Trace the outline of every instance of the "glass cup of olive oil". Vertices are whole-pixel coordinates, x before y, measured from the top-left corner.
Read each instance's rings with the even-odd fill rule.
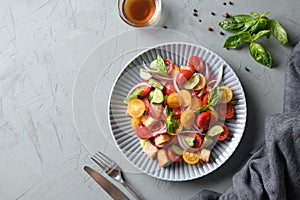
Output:
[[[119,15],[124,22],[132,26],[137,27],[145,27],[150,26],[156,23],[158,20],[160,16],[161,12],[161,0],[118,0],[118,7]]]

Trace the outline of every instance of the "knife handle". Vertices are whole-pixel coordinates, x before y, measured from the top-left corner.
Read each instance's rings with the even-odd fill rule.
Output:
[[[133,195],[136,200],[141,200],[141,198],[137,195],[135,191],[130,188],[124,181],[121,181],[122,184],[131,195]]]

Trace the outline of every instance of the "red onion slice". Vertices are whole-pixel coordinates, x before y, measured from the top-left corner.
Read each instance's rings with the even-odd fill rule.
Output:
[[[209,79],[210,71],[209,67],[206,63],[205,68],[205,76],[204,76],[207,81]]]
[[[223,75],[223,73],[224,63],[223,63],[220,68],[217,76],[216,81],[212,89],[213,89],[219,85],[222,79]]]
[[[149,109],[150,116],[155,119],[158,120],[158,119],[149,101],[148,97],[146,97],[143,99],[146,104],[146,105]]]
[[[173,79],[173,84],[175,89],[177,93],[180,91],[178,86],[176,80],[178,73],[176,73]]]
[[[147,67],[148,66],[144,63],[146,62],[143,62],[143,65],[142,65],[144,69],[150,71],[151,69]]]
[[[165,77],[155,74],[151,74],[153,78],[154,78],[158,80],[165,81],[170,81],[174,79],[169,77]]]
[[[155,137],[162,134],[166,133],[166,127],[164,124],[163,128],[157,131],[152,133],[152,137]]]

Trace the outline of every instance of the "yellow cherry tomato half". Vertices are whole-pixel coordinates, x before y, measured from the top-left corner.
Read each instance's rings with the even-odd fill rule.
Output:
[[[138,99],[133,99],[129,101],[128,104],[127,110],[128,114],[132,117],[137,118],[141,117],[144,113],[146,109],[146,105],[145,104],[142,100]]]
[[[200,154],[199,151],[195,152],[191,152],[189,151],[183,150],[183,159],[186,163],[191,164],[195,164],[199,162],[200,158],[199,159]]]
[[[200,108],[203,104],[201,98],[198,98],[197,96],[193,96],[195,97],[192,97],[191,105],[190,109],[194,111],[198,110],[198,108]]]
[[[227,103],[231,101],[233,97],[233,93],[230,87],[226,86],[222,86],[219,88],[223,89],[224,93],[222,101],[222,103]]]
[[[182,107],[183,101],[182,96],[177,93],[171,93],[167,98],[167,104],[172,108],[179,108],[181,105]]]
[[[141,119],[139,118],[132,117],[130,123],[132,128],[135,129],[137,125],[141,123]]]
[[[184,111],[183,111],[180,117],[180,121],[184,128],[189,129],[190,129],[192,125],[193,125],[195,120],[195,116],[194,111],[190,110],[186,110]]]
[[[192,98],[191,93],[187,90],[183,89],[179,91],[179,94],[182,98],[183,102],[182,106],[186,107],[190,105],[192,100]]]

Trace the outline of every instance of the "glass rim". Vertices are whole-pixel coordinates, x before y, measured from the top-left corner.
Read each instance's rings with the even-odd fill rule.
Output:
[[[154,24],[157,22],[161,14],[162,4],[161,0],[152,0],[155,2],[156,8],[155,6],[155,11],[152,16],[150,20],[144,23],[134,23],[129,20],[128,19],[125,15],[123,9],[123,5],[126,0],[118,0],[118,13],[123,22],[131,26],[138,27],[145,27],[150,26]]]

